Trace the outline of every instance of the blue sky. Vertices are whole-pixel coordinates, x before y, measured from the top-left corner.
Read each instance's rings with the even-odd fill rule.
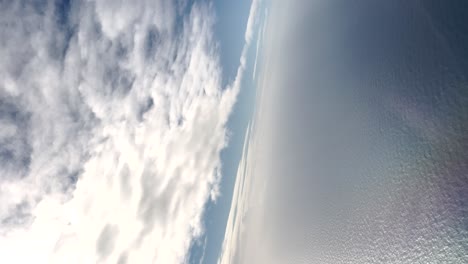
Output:
[[[252,0],[240,0],[236,1],[228,0],[214,0],[214,5],[217,20],[214,29],[215,35],[220,45],[220,61],[223,68],[223,83],[224,85],[234,80],[239,64],[239,60],[245,41],[244,36]]]
[[[222,180],[220,186],[220,196],[214,203],[210,201],[207,205],[204,219],[206,228],[205,235],[198,240],[191,250],[190,263],[199,263],[203,259],[202,263],[216,263],[222,248],[227,220],[229,214],[236,174],[241,156],[246,130],[253,113],[255,97],[255,84],[252,76],[255,59],[257,33],[254,37],[247,53],[247,61],[244,76],[235,106],[227,124],[229,132],[229,146],[221,152],[222,168]],[[251,5],[251,1],[223,1],[215,1],[215,6],[217,14],[217,23],[215,27],[215,33],[219,40],[220,48],[220,59],[223,70],[223,84],[230,83],[235,79],[242,51],[245,44],[245,33]],[[260,20],[264,13],[260,12]]]

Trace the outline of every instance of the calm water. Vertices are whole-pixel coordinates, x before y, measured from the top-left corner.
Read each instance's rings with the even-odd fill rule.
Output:
[[[465,1],[389,1],[362,0],[358,1],[292,1],[281,7],[286,15],[281,17],[285,33],[276,54],[276,63],[283,65],[270,74],[281,77],[267,89],[278,96],[269,99],[277,103],[269,110],[276,120],[275,136],[264,143],[274,148],[268,158],[269,184],[264,216],[260,216],[264,229],[254,231],[270,242],[262,246],[277,263],[468,263],[468,5]],[[244,262],[255,256],[261,261],[267,259],[259,253],[245,249]]]

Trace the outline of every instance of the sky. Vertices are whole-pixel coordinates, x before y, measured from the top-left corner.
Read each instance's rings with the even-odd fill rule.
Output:
[[[34,1],[0,1],[0,201],[0,263],[169,263],[221,264],[330,263],[387,264],[468,263],[468,103],[468,4],[464,0],[445,1],[365,0],[353,1],[329,0],[302,1],[232,0],[42,0]]]
[[[224,66],[224,75],[228,80],[233,78],[229,57],[234,57],[236,68],[239,64],[241,54],[245,59],[245,67],[243,77],[240,84],[240,89],[237,100],[227,124],[229,141],[228,146],[222,150],[220,155],[222,163],[221,171],[222,177],[219,187],[220,195],[217,199],[208,202],[204,216],[205,234],[195,241],[190,253],[190,263],[216,263],[221,250],[228,216],[231,203],[232,193],[236,176],[248,123],[252,116],[255,102],[255,93],[256,89],[253,75],[253,70],[257,57],[256,43],[263,18],[262,12],[264,8],[263,0],[254,5],[249,0],[244,4],[236,3],[229,1],[216,1],[215,5],[218,19],[217,25],[220,36],[220,49],[225,49],[230,52],[221,53],[221,61],[223,61],[223,55],[227,55],[224,62],[220,63]],[[246,37],[246,27],[249,22],[253,33],[252,38],[248,45],[244,45]],[[237,40],[240,45],[233,47]]]
[[[230,2],[194,1],[108,1],[63,1],[1,2],[0,45],[0,128],[0,254],[2,263],[189,263],[194,242],[208,236],[207,256],[215,262],[220,246],[211,240],[212,235],[221,242],[224,229],[222,222],[210,234],[206,206],[217,207],[216,200],[229,207],[233,178],[224,183],[223,177],[235,177],[235,169],[249,113],[249,91],[243,92],[242,101],[236,104],[240,92],[254,87],[243,87],[247,56],[256,22],[257,1],[234,5]],[[224,221],[228,208],[220,208],[209,213]],[[234,105],[241,105],[236,113]],[[231,144],[238,146],[230,151]]]

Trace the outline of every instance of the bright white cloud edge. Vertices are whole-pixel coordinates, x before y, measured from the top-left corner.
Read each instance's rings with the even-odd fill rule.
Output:
[[[175,32],[176,15],[186,2],[181,1],[176,4],[166,1],[138,1],[130,2],[101,1],[85,3],[73,3],[70,16],[76,31],[70,40],[59,39],[65,34],[51,19],[54,7],[46,5],[44,17],[27,8],[15,7],[2,13],[6,22],[21,14],[26,19],[13,30],[1,29],[1,37],[9,40],[2,44],[1,52],[5,60],[0,64],[2,77],[0,96],[12,101],[18,108],[22,107],[32,118],[27,125],[31,133],[25,136],[32,147],[30,168],[27,175],[19,180],[0,182],[2,204],[0,211],[0,217],[17,217],[13,208],[24,201],[30,216],[24,224],[1,226],[0,255],[3,263],[149,263],[179,263],[185,261],[191,241],[202,234],[202,216],[206,200],[217,196],[217,186],[220,180],[220,150],[226,146],[226,123],[236,99],[245,67],[246,51],[252,37],[253,19],[257,1],[253,1],[246,33],[246,41],[236,79],[225,90],[220,86],[221,72],[212,35],[213,19],[211,7],[196,3],[183,22],[182,32]],[[66,52],[63,58],[50,56],[51,43],[63,44]],[[75,188],[69,189],[63,178],[69,173],[79,173]],[[156,51],[146,43],[153,29],[158,46]],[[23,57],[27,61],[23,66],[16,63],[24,51],[32,51]],[[17,67],[23,67],[20,75],[11,74]],[[0,139],[16,139],[10,132]],[[7,120],[7,125],[18,128],[14,120]],[[119,58],[121,49],[127,50],[125,56]],[[111,74],[114,70],[119,70],[116,77]]]

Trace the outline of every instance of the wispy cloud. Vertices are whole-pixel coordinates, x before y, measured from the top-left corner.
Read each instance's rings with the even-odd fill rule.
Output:
[[[249,151],[252,151],[253,146],[251,146],[250,141],[253,135],[251,135],[255,120],[254,119],[247,129],[244,142],[242,157],[238,167],[233,194],[232,202],[225,233],[223,244],[220,256],[218,260],[218,264],[231,263],[236,263],[240,254],[238,242],[244,227],[243,223],[245,214],[249,205],[247,204],[249,194],[247,190],[249,187],[251,179],[251,167],[249,167]],[[245,34],[245,38],[246,42],[241,56],[240,69],[244,71],[247,58],[247,53],[255,34],[258,29],[262,35],[257,38],[257,52],[256,56],[258,56],[260,42],[263,37],[263,29],[259,30],[258,26],[259,20],[259,13],[261,9],[262,0],[254,0],[251,6],[250,13]],[[254,63],[253,77],[255,78],[258,57],[256,57]],[[267,24],[265,20],[262,29]]]
[[[244,187],[249,184],[248,181],[249,169],[247,165],[250,139],[251,126],[249,124],[246,134],[244,142],[242,157],[239,163],[233,194],[231,208],[228,219],[223,244],[222,251],[218,260],[218,264],[233,263],[236,258],[236,255],[239,254],[238,249],[239,246],[237,242],[239,240],[243,226],[242,222],[243,220],[247,200],[246,198],[248,195]]]
[[[239,90],[240,77],[226,89],[221,88],[221,72],[212,35],[213,18],[211,6],[202,3],[191,6],[184,1],[143,1],[75,1],[58,4],[44,1],[27,3],[15,2],[1,3],[0,25],[0,143],[0,259],[6,263],[149,263],[178,263],[184,260],[191,241],[202,233],[201,217],[207,198],[216,196],[220,162],[219,153],[226,144],[226,123]],[[238,70],[238,76],[242,76],[243,66]]]

